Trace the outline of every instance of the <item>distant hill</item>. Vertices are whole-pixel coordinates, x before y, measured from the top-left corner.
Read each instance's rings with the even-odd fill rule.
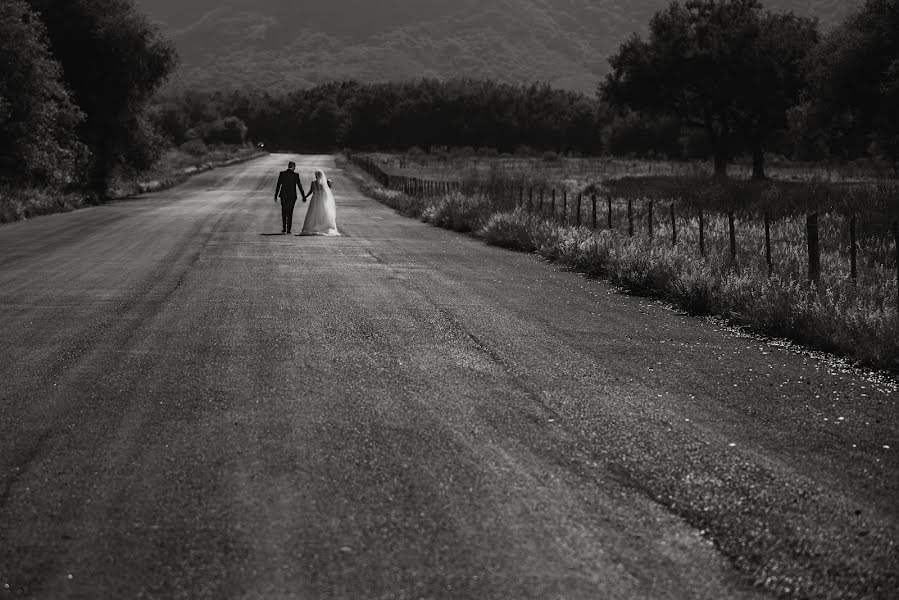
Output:
[[[182,66],[170,85],[175,88],[226,89],[249,84],[276,91],[306,87],[326,80],[351,78],[366,82],[427,77],[445,78],[467,76],[511,82],[548,81],[555,86],[592,93],[607,68],[607,58],[631,32],[645,33],[650,16],[668,4],[667,0],[383,0],[326,0],[302,5],[294,0],[135,0],[137,4],[173,38],[182,56]],[[824,28],[832,27],[862,0],[771,0],[769,6],[819,18]]]

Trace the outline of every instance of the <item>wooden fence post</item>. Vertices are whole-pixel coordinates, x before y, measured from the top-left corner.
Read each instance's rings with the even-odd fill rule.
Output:
[[[897,311],[899,311],[899,221],[894,221],[892,225],[892,231],[894,239],[894,243],[896,256],[897,282]]]
[[[592,212],[592,228],[594,231],[597,227],[597,200],[595,192],[594,194],[591,194]]]
[[[577,200],[577,208],[576,225],[580,228],[582,219],[581,215],[582,207],[582,193],[579,193]]]
[[[734,213],[732,212],[728,212],[729,233],[730,241],[730,249],[731,259],[734,263],[736,260],[736,247],[735,226]]]
[[[562,194],[562,222],[567,225],[568,224],[567,201],[567,189],[563,189]]]
[[[857,216],[853,214],[850,224],[850,257],[851,267],[850,276],[853,281],[857,281],[857,237],[856,233],[857,221]]]
[[[807,216],[807,239],[809,266],[809,280],[815,282],[819,281],[820,273],[820,253],[819,238],[818,213],[812,213]]]
[[[648,235],[651,241],[653,237],[653,200],[650,198],[648,206]]]
[[[674,203],[670,203],[670,215],[672,231],[672,246],[677,246],[677,227],[676,220]]]
[[[766,262],[768,273],[768,277],[770,278],[773,272],[773,267],[771,247],[770,226],[770,214],[765,210],[764,217],[765,234],[766,254]]]
[[[627,206],[628,226],[628,232],[630,237],[633,237],[634,233],[633,210],[633,199],[629,197]]]
[[[556,192],[555,188],[552,189],[551,198],[551,216],[554,220],[556,216],[555,206],[556,204]]]
[[[519,208],[524,206],[524,183],[520,184],[519,193],[518,206]]]
[[[532,212],[533,208],[533,186],[529,186],[528,191],[528,202],[527,209],[529,213]]]
[[[540,190],[539,203],[539,209],[541,216],[543,215],[544,211],[544,197],[545,187],[541,186]]]
[[[704,214],[701,208],[699,211],[699,243],[700,253],[703,258],[706,254],[705,246],[704,227]]]
[[[607,197],[608,210],[607,214],[608,218],[608,229],[613,229],[613,224],[612,207],[613,201],[612,196],[610,193]]]

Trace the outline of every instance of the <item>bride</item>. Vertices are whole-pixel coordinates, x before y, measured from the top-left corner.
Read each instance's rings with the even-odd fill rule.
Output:
[[[311,184],[310,191],[311,199],[300,235],[339,236],[336,224],[336,205],[330,188],[331,182],[320,169],[315,174],[315,179]]]

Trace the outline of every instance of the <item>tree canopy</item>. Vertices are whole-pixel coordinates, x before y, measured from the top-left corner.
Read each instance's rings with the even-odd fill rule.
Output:
[[[104,193],[111,173],[116,167],[137,168],[148,166],[156,157],[151,131],[145,120],[145,105],[176,65],[177,56],[170,42],[162,38],[158,30],[136,8],[132,0],[27,0],[46,25],[52,51],[62,65],[64,79],[86,117],[79,129],[80,135],[92,152],[91,182],[100,191]]]
[[[76,136],[76,129],[83,120],[83,115],[73,102],[61,79],[61,68],[50,52],[44,26],[23,0],[4,0],[0,5],[0,64],[4,65],[0,73],[0,173],[5,179],[22,180],[40,180],[56,183],[70,182],[75,176],[75,171],[85,158],[85,149]]]
[[[256,91],[244,91],[225,94],[203,94],[192,92],[161,99],[155,114],[160,127],[170,131],[172,141],[201,136],[207,144],[217,141],[208,135],[213,124],[234,116],[247,126],[247,137],[268,146],[320,152],[346,147],[407,149],[413,147],[487,147],[499,152],[511,152],[526,146],[536,151],[549,150],[560,152],[597,153],[601,150],[601,116],[597,100],[579,93],[554,89],[544,84],[515,86],[483,80],[453,80],[444,82],[426,79],[415,82],[371,84],[353,82],[333,82],[284,95],[274,96]]]
[[[725,174],[737,139],[744,139],[753,149],[754,177],[764,177],[764,147],[772,131],[787,127],[787,110],[797,103],[804,83],[804,61],[819,39],[815,21],[790,14],[766,11],[758,0],[691,0],[684,3],[675,1],[652,18],[648,40],[634,34],[610,59],[611,71],[600,87],[599,94],[609,105],[634,110],[653,117],[675,116],[685,125],[705,129],[714,149],[716,174]]]
[[[895,173],[899,174],[899,70],[899,0],[867,0],[863,6],[827,36],[808,59],[809,86],[804,96],[805,102],[797,111],[801,126],[821,143],[829,144],[828,150],[845,156],[862,154],[868,147],[875,154],[882,154],[890,158]]]

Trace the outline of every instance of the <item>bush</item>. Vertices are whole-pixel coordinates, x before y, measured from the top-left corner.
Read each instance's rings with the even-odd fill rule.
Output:
[[[406,156],[409,160],[416,161],[421,161],[426,156],[426,152],[422,148],[418,146],[413,146],[406,151]]]
[[[188,141],[181,145],[179,149],[188,154],[195,156],[203,156],[208,152],[208,148],[205,142],[201,139],[196,138]]]
[[[552,151],[543,152],[542,159],[544,162],[553,163],[559,162],[561,159],[560,155],[556,152]]]
[[[536,151],[531,146],[525,145],[518,145],[514,150],[514,155],[519,156],[530,157],[536,155]]]
[[[821,289],[806,282],[801,248],[784,247],[775,259],[786,274],[770,276],[755,263],[733,265],[724,253],[712,253],[699,258],[692,243],[675,245],[652,243],[643,235],[631,237],[614,231],[565,226],[518,208],[509,212],[499,211],[489,195],[472,188],[469,194],[457,191],[428,198],[412,198],[396,191],[380,190],[373,195],[407,215],[421,218],[425,222],[463,232],[472,232],[492,245],[531,252],[591,276],[602,277],[633,292],[664,298],[697,315],[720,315],[769,335],[788,338],[827,351],[837,352],[871,365],[887,368],[899,367],[899,322],[894,305],[883,299],[896,297],[895,279],[877,278],[863,285],[853,285],[834,268],[826,270],[833,276],[822,275]],[[791,229],[805,224],[776,223],[775,236],[802,241],[802,235]],[[709,215],[708,226],[721,228],[726,217]],[[826,254],[821,257],[823,263],[840,259]],[[755,231],[751,238],[763,239],[763,232]]]
[[[471,232],[480,228],[490,215],[489,204],[484,196],[464,194],[460,192],[454,191],[431,198],[422,211],[421,219],[427,223],[461,232]]]
[[[4,185],[0,189],[0,223],[7,223],[47,214],[70,211],[93,202],[93,198],[84,194],[66,193],[51,189],[41,188],[8,187]]]

